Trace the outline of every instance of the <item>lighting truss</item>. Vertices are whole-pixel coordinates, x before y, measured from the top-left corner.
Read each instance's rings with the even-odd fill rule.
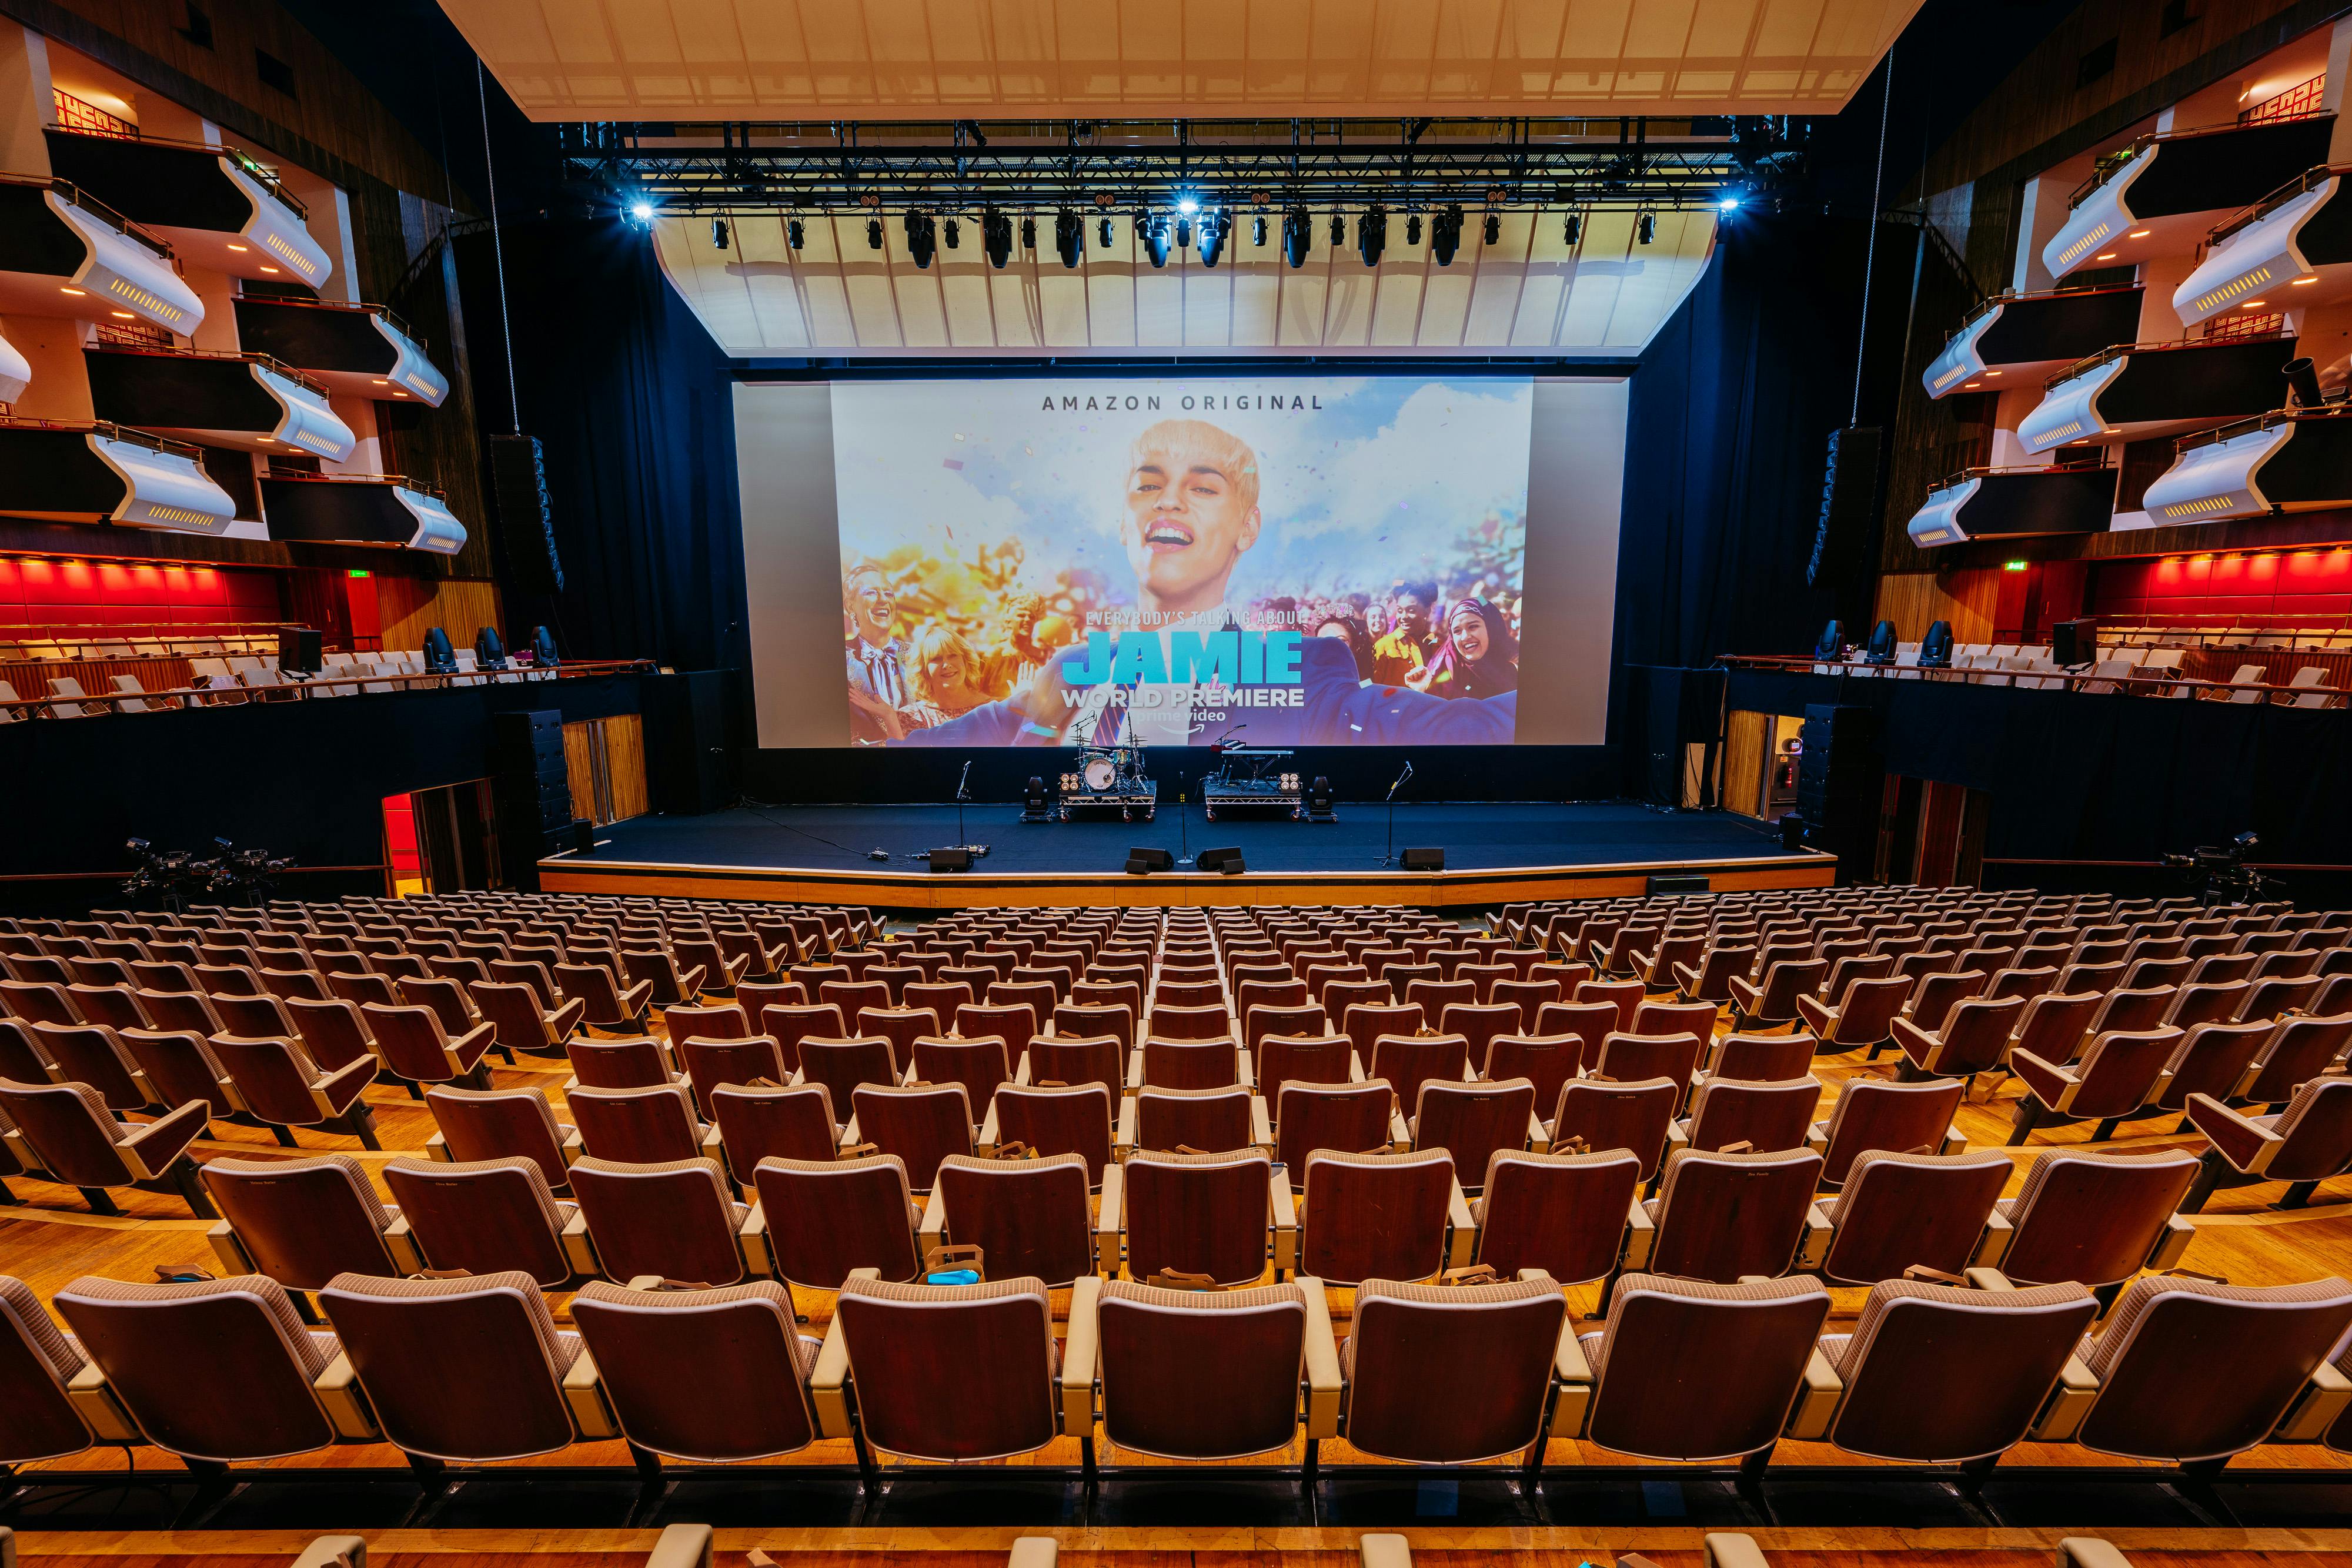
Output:
[[[558,127],[561,183],[572,197],[593,208],[625,199],[653,202],[667,214],[704,214],[751,211],[976,212],[991,206],[1117,212],[1171,206],[1181,191],[1208,207],[1276,214],[1293,205],[1360,212],[1377,206],[1402,214],[1456,204],[1475,211],[1715,208],[1728,188],[1762,205],[1801,170],[1802,121],[1732,120],[1629,120],[1064,122],[991,125],[983,145],[959,125],[832,123],[577,124]]]

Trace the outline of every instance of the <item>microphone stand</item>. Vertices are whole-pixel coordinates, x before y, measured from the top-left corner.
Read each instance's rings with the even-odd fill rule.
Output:
[[[1384,855],[1381,863],[1384,867],[1394,864],[1396,861],[1393,846],[1393,831],[1395,799],[1400,788],[1412,777],[1412,764],[1408,759],[1386,796],[1387,810],[1387,838]]]
[[[968,798],[968,782],[971,762],[966,759],[955,795],[958,815],[958,835],[959,846],[968,851],[975,859],[988,854],[988,846],[970,842],[965,832],[964,804]]]
[[[1192,864],[1188,843],[1189,808],[1185,779],[1180,770],[1178,778],[1179,787],[1180,827],[1180,854],[1177,863],[1181,865]]]

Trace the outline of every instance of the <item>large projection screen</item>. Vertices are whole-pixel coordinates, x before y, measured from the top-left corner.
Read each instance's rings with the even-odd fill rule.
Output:
[[[1433,375],[900,380],[739,384],[735,410],[759,742],[766,747],[1210,743],[1230,733],[1259,745],[1600,745],[1606,721],[1627,397],[1622,379]]]

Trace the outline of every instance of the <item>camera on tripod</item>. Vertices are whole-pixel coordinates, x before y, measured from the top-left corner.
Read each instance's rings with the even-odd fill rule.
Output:
[[[2250,831],[2238,835],[2224,846],[2199,846],[2187,854],[2168,854],[2163,857],[2165,866],[2183,873],[2189,888],[2207,906],[2253,902],[2276,884],[2247,862],[2247,856],[2260,846],[2258,835]]]

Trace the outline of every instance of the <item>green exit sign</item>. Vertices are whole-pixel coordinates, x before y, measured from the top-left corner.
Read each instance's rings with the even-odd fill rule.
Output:
[[[347,576],[352,579],[369,579],[372,574],[369,570],[352,569],[348,570]]]

